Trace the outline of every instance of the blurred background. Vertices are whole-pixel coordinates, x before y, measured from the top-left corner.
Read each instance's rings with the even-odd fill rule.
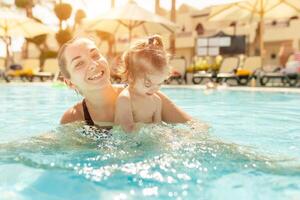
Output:
[[[55,59],[59,47],[74,36],[87,35],[94,37],[102,53],[107,57],[113,69],[118,65],[120,56],[133,40],[153,34],[162,34],[166,46],[172,55],[171,65],[173,69],[171,78],[168,82],[195,84],[203,83],[208,76],[208,81],[227,81],[229,72],[231,78],[239,85],[250,85],[253,78],[252,85],[262,85],[297,86],[299,80],[298,76],[300,67],[298,54],[300,42],[299,20],[300,4],[299,0],[276,0],[272,1],[260,0],[213,0],[209,1],[201,0],[150,0],[146,1],[138,0],[10,0],[2,0],[0,14],[3,19],[1,23],[0,62],[0,70],[7,71],[11,65],[18,64],[23,67],[32,69],[28,74],[33,81],[33,76],[39,72],[46,72],[45,63],[46,59]],[[20,75],[8,72],[9,80]],[[49,71],[53,76],[56,72],[53,66]],[[12,22],[12,18],[18,18],[19,22]],[[25,18],[30,18],[31,22],[24,22]],[[225,79],[220,73],[226,73]],[[292,71],[286,70],[293,67]],[[287,76],[288,72],[293,76]],[[9,28],[7,24],[12,24]]]

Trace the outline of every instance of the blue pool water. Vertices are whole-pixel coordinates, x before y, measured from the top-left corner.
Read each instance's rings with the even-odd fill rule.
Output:
[[[0,199],[133,199],[143,198],[148,199],[276,199],[300,199],[300,94],[295,93],[228,91],[224,90],[208,92],[200,89],[162,89],[172,100],[199,121],[178,125],[164,125],[145,127],[137,133],[130,135],[122,133],[118,127],[114,128],[112,136],[99,138],[93,137],[99,133],[91,131],[89,138],[81,134],[89,128],[78,123],[62,127],[58,125],[59,119],[65,109],[82,99],[70,90],[46,85],[0,85],[0,103],[1,107],[0,124]]]

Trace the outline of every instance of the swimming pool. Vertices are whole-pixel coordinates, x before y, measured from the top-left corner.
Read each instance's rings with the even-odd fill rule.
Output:
[[[193,122],[189,124],[176,126],[166,125],[146,127],[134,135],[124,135],[117,128],[113,130],[113,136],[99,139],[83,137],[81,133],[84,128],[80,123],[59,128],[58,121],[64,110],[81,98],[69,89],[47,85],[0,85],[0,103],[1,107],[0,126],[0,199],[132,199],[143,198],[154,199],[300,199],[300,93],[235,91],[224,90],[207,92],[201,89],[168,88],[162,90],[177,104],[194,117],[210,125],[208,133],[203,122]]]

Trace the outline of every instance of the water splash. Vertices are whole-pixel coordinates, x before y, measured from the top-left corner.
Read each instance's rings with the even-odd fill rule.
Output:
[[[129,192],[124,196],[158,196],[162,198],[167,197],[193,197],[194,193],[189,191],[193,189],[205,189],[212,183],[222,177],[234,174],[265,175],[288,176],[300,176],[299,162],[286,156],[270,155],[265,155],[250,148],[222,141],[210,134],[209,128],[204,122],[192,121],[185,124],[176,124],[142,125],[139,131],[129,134],[122,132],[120,127],[115,127],[109,132],[96,130],[81,123],[77,123],[60,127],[53,131],[37,137],[29,138],[27,140],[4,144],[0,144],[0,164],[21,164],[31,168],[42,169],[48,171],[60,171],[73,174],[77,178],[92,182],[101,187],[119,189],[123,191],[123,182],[130,183]]]

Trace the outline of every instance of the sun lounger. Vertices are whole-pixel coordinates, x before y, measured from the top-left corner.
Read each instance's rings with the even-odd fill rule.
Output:
[[[244,64],[242,68],[236,72],[238,84],[241,85],[247,85],[251,79],[252,78],[257,78],[257,72],[261,70],[262,68],[262,58],[259,56],[253,56],[251,57],[247,57],[244,62]]]
[[[280,71],[278,72],[269,72],[265,73],[263,72],[260,76],[260,84],[263,86],[267,85],[270,81],[277,79],[279,79],[283,85],[289,84],[287,85],[292,86],[296,86],[300,79],[300,75],[296,73],[292,74],[286,74]]]
[[[297,61],[299,65],[299,61],[295,60],[295,56],[294,54],[289,57],[289,61],[287,64],[286,68],[280,69],[277,68],[275,71],[270,72],[262,71],[260,74],[260,84],[263,86],[267,85],[270,81],[277,79],[279,79],[283,85],[289,84],[287,85],[291,86],[296,86],[300,79],[300,72],[294,71],[289,71],[289,68],[293,69],[295,67],[292,65],[297,65]]]
[[[43,71],[40,71],[40,60],[36,58],[29,58],[27,59],[23,59],[21,62],[22,69],[20,70],[11,70],[8,72],[8,76],[12,78],[15,77],[19,77],[23,80],[26,80],[33,81],[34,78],[40,78],[41,81],[48,78],[49,79],[56,79],[59,73],[58,63],[57,59],[53,58],[45,60],[44,67]]]
[[[195,84],[199,84],[205,79],[207,79],[212,80],[215,75],[215,73],[213,72],[200,71],[198,72],[193,75],[192,82]]]
[[[237,57],[228,57],[223,60],[223,61],[220,68],[219,73],[217,73],[216,77],[218,82],[225,82],[230,79],[234,79],[237,80],[237,75],[236,77],[235,70],[238,68],[239,64],[239,58]]]
[[[56,58],[49,58],[45,60],[43,68],[43,71],[39,72],[35,72],[33,75],[34,77],[38,77],[42,82],[45,79],[49,79],[56,80],[58,76],[59,72],[58,61]]]
[[[11,70],[7,71],[7,76],[10,78],[19,77],[23,80],[27,80],[32,81],[34,76],[34,73],[36,73],[39,71],[40,65],[40,60],[36,58],[26,58],[28,59],[23,59],[21,62],[21,66],[19,67],[23,69]],[[20,65],[16,65],[14,66],[18,66]]]
[[[213,76],[214,78],[216,73],[213,71],[212,70],[213,60],[211,57],[207,57],[205,58],[198,58],[198,61],[194,64],[197,72],[193,74],[192,82],[195,84],[201,84],[202,81],[206,79],[212,80]]]
[[[175,58],[171,59],[169,64],[171,67],[171,75],[167,81],[166,82],[166,83],[170,83],[171,81],[176,80],[178,84],[182,84],[184,81],[186,84],[186,67],[187,63],[185,58],[181,57],[182,58]]]
[[[192,81],[196,84],[201,83],[203,79],[210,79],[211,81],[214,79],[215,79],[219,82],[220,81],[225,81],[225,82],[230,79],[237,79],[237,76],[235,75],[235,71],[239,65],[239,58],[237,57],[226,57],[228,58],[224,58],[222,62],[218,73],[217,74],[213,72],[198,72],[194,74]]]

